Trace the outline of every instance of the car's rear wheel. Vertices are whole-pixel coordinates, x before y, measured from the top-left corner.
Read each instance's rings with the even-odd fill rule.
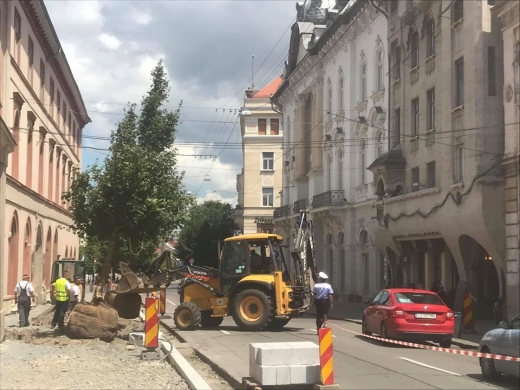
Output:
[[[366,319],[364,316],[362,319],[362,334],[367,335],[372,335],[372,332],[368,331],[367,326]]]
[[[442,340],[439,344],[441,348],[450,348],[452,343],[452,340],[450,339],[444,339],[446,340]]]
[[[389,339],[386,327],[384,323],[384,321],[381,325],[381,329],[380,333],[381,337],[385,339]]]
[[[488,380],[496,380],[500,375],[498,371],[496,369],[494,362],[494,360],[489,358],[480,358],[480,362],[481,370],[483,377]],[[483,347],[481,351],[483,353],[490,353],[490,351],[487,347]]]

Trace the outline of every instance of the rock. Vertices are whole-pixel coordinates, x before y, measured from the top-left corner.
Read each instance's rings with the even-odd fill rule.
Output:
[[[115,309],[103,303],[98,305],[77,304],[70,315],[69,320],[66,326],[65,331],[68,337],[74,339],[91,339],[98,338],[103,341],[111,342],[116,337],[118,328],[118,315]]]
[[[137,348],[133,345],[127,345],[126,348],[126,350],[131,351],[135,350]]]
[[[133,319],[139,317],[142,303],[142,299],[140,295],[136,293],[132,293],[118,294],[114,292],[110,291],[105,294],[104,299],[106,303],[107,303],[116,309],[120,318],[129,319]]]

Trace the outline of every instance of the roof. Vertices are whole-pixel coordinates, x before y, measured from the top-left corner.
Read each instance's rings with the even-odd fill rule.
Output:
[[[261,240],[272,239],[283,240],[282,236],[275,234],[259,233],[255,233],[253,234],[247,234],[230,237],[224,240],[226,242],[230,241],[251,240]]]
[[[270,98],[277,90],[282,83],[283,81],[282,77],[279,76],[276,78],[270,83],[259,91],[254,91],[253,96],[252,94],[251,98]]]
[[[392,287],[394,288],[388,288],[384,290],[391,292],[410,293],[430,294],[435,294],[435,292],[427,290],[422,289],[404,288]]]

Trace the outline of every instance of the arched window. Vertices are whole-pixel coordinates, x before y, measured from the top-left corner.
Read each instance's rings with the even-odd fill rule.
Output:
[[[338,84],[338,114],[340,115],[344,115],[344,78],[343,73],[340,69],[340,72]],[[341,116],[340,119],[342,119]]]
[[[367,100],[367,65],[365,61],[363,60],[361,64],[361,69],[360,90],[360,94],[361,102],[363,102]]]
[[[365,184],[366,180],[366,143],[364,139],[361,140],[360,149],[360,185],[361,185]]]
[[[333,163],[332,155],[329,155],[328,157],[327,170],[327,188],[329,191],[332,190],[332,161]]]
[[[328,117],[329,117],[329,121],[332,121],[333,116],[332,111],[332,99],[333,97],[332,84],[329,78],[328,85],[328,95],[327,106],[327,110],[329,114]]]
[[[346,265],[345,250],[344,233],[339,231],[338,236],[339,257],[340,271],[340,288],[342,292],[346,292]]]
[[[338,190],[343,190],[343,151],[341,148],[338,153]]]
[[[376,138],[377,146],[377,157],[379,157],[383,154],[384,146],[383,142],[384,140],[382,131],[379,131]]]
[[[379,91],[384,89],[384,70],[383,49],[381,45],[377,50],[376,55],[376,64],[375,62],[376,70],[376,90]]]
[[[331,233],[330,232],[327,236],[327,248],[328,252],[327,256],[328,260],[328,265],[327,269],[330,282],[333,284],[334,263],[333,254],[334,253],[333,248],[333,237]]]

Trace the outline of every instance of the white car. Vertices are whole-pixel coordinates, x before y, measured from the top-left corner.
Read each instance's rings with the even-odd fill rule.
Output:
[[[479,345],[479,351],[483,353],[489,353],[516,357],[520,357],[520,315],[518,315],[510,322],[504,321],[500,322],[499,327],[484,334]],[[520,377],[520,362],[516,362],[484,358],[480,358],[480,363],[482,374],[485,379],[492,380],[497,379],[502,374],[507,374]]]

